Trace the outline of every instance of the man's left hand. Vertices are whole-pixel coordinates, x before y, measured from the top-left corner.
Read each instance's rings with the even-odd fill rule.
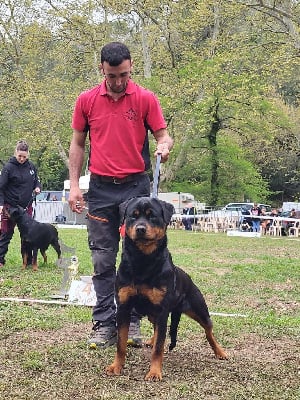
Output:
[[[170,152],[169,149],[168,143],[164,142],[165,143],[161,143],[157,144],[157,146],[156,150],[154,154],[155,158],[158,154],[161,154],[161,162],[166,162],[168,160]]]

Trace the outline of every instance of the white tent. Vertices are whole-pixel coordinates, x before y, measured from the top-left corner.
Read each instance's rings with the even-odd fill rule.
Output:
[[[88,175],[82,176],[80,177],[79,182],[79,186],[81,190],[86,191],[87,191],[89,187],[90,175],[89,173]],[[64,183],[64,190],[70,190],[70,180],[65,180]]]

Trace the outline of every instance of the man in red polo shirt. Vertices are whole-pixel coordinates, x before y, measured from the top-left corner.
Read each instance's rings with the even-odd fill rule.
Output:
[[[120,224],[119,205],[130,198],[150,195],[150,180],[146,171],[151,167],[148,137],[149,130],[157,141],[155,156],[160,152],[162,162],[167,161],[173,141],[166,131],[167,126],[158,100],[152,92],[141,87],[131,80],[132,62],[129,50],[123,43],[113,42],[102,47],[100,70],[105,78],[101,84],[80,94],[76,101],[72,121],[73,137],[70,145],[69,158],[70,189],[69,204],[73,211],[81,213],[85,203],[79,185],[79,179],[84,161],[85,143],[88,134],[90,143],[89,168],[91,175],[88,194],[88,240],[94,266],[93,284],[97,297],[97,302],[93,310],[93,327],[91,336],[88,342],[91,347],[101,346],[106,347],[116,343],[116,308],[114,298],[114,287],[116,272],[116,260],[120,237],[119,230]],[[141,345],[141,340],[138,316],[133,314],[129,331],[129,339],[133,345]]]

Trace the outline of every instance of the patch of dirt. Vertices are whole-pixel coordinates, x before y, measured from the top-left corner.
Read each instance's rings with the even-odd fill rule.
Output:
[[[91,329],[91,324],[82,323],[74,325],[67,324],[62,328],[55,331],[46,331],[42,330],[30,331],[25,331],[17,332],[12,334],[8,337],[3,340],[2,343],[8,349],[13,347],[15,352],[20,346],[20,349],[25,345],[27,349],[34,350],[40,347],[41,343],[45,346],[54,346],[58,345],[62,343],[68,344],[69,343],[76,343],[88,337]]]
[[[296,400],[299,386],[299,354],[297,341],[287,337],[276,339],[268,338],[255,334],[250,334],[230,339],[227,349],[230,358],[226,361],[216,360],[209,346],[203,337],[192,335],[186,340],[179,339],[177,347],[170,353],[165,353],[163,371],[163,381],[156,383],[143,381],[144,376],[148,370],[151,353],[150,348],[135,349],[129,348],[125,367],[121,377],[107,377],[104,368],[113,361],[115,348],[91,351],[87,349],[85,342],[91,328],[90,324],[69,325],[55,331],[25,331],[13,334],[0,342],[0,353],[1,361],[5,367],[0,370],[0,394],[2,398],[29,400],[102,399],[114,400],[177,399],[195,400],[204,399],[209,400],[230,399],[261,399]]]

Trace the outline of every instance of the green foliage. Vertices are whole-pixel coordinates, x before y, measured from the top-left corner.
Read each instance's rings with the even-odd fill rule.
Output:
[[[296,129],[299,124],[299,2],[287,1],[270,9],[265,1],[258,4],[220,0],[178,1],[160,1],[128,2],[111,0],[103,2],[80,1],[76,3],[63,0],[55,3],[47,1],[13,1],[1,4],[0,35],[0,127],[2,134],[0,140],[0,159],[5,161],[13,152],[13,143],[21,137],[29,140],[33,162],[38,164],[41,177],[45,187],[53,189],[62,188],[68,166],[68,150],[71,137],[70,124],[74,102],[79,92],[97,84],[101,78],[98,68],[100,47],[109,40],[125,41],[131,49],[134,61],[134,79],[157,94],[161,102],[170,132],[176,143],[170,162],[164,165],[161,183],[164,188],[181,188],[194,193],[210,202],[224,204],[231,194],[237,197],[267,197],[269,187],[273,193],[284,193],[284,197],[291,200],[300,194],[298,171],[299,136]],[[292,139],[294,146],[289,148],[280,144],[284,135]],[[150,68],[145,78],[145,66]]]

